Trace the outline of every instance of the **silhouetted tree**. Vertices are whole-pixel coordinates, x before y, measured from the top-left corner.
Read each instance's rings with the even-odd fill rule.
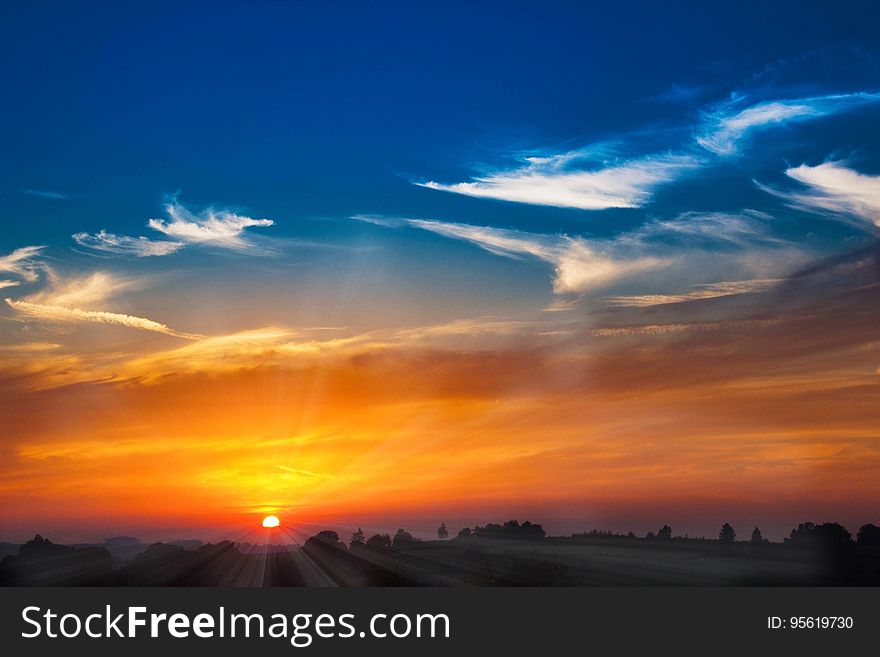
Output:
[[[546,532],[540,524],[534,524],[526,520],[520,527],[520,533],[527,537],[534,538],[542,538],[546,536]]]
[[[859,545],[872,546],[876,546],[880,545],[880,527],[870,523],[861,526],[857,535],[857,541]]]
[[[366,545],[371,548],[378,549],[390,549],[392,545],[392,540],[389,534],[376,534],[366,541]]]
[[[733,528],[729,523],[724,523],[719,534],[719,542],[727,544],[731,544],[735,542],[736,536],[735,530]]]
[[[665,524],[659,529],[657,534],[657,538],[660,539],[667,540],[672,538],[672,531],[670,526]]]
[[[763,537],[760,529],[756,526],[753,531],[751,535],[750,542],[754,544],[762,544],[767,542]]]
[[[852,543],[852,536],[848,530],[838,523],[825,523],[818,525],[811,522],[800,523],[797,528],[793,529],[789,538],[785,539],[785,543],[800,547],[831,549],[837,549],[842,548]]]
[[[636,538],[636,536],[634,532],[631,531],[626,534],[627,538],[631,539]]]
[[[408,532],[400,528],[395,535],[391,547],[398,548],[406,547],[416,542],[416,539]]]
[[[357,531],[352,534],[351,541],[351,546],[357,545],[361,545],[365,543],[365,536],[363,530],[359,527]]]
[[[543,538],[546,534],[542,526],[538,524],[534,524],[528,521],[521,524],[515,520],[510,520],[501,525],[494,523],[489,523],[484,527],[477,526],[472,532],[478,536],[492,538],[508,538],[531,539]]]
[[[327,553],[344,551],[348,548],[339,539],[337,532],[330,530],[322,530],[315,535],[309,538],[304,544],[303,549],[307,552]]]
[[[649,540],[651,540],[656,539],[656,535],[652,532],[648,531],[645,537],[645,538]]]
[[[458,536],[461,537],[469,537],[473,534],[472,533],[471,529],[468,527],[464,527],[458,532]]]
[[[441,523],[441,524],[437,531],[438,539],[443,540],[448,539],[448,530],[445,523]]]

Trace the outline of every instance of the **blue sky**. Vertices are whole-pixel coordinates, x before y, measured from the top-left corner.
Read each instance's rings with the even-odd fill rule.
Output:
[[[625,3],[597,4],[470,3],[415,7],[408,3],[191,3],[73,6],[39,3],[6,3],[2,25],[3,72],[5,140],[0,165],[5,247],[54,240],[61,247],[73,232],[103,227],[136,232],[160,210],[164,195],[178,193],[186,204],[243,207],[258,215],[277,218],[276,235],[326,234],[327,227],[308,220],[371,213],[427,217],[532,230],[605,233],[642,222],[644,212],[585,213],[516,204],[487,203],[413,187],[412,180],[463,181],[483,169],[501,169],[525,153],[555,154],[611,142],[623,156],[680,150],[707,110],[739,93],[742,108],[759,101],[877,90],[876,8],[869,2],[844,3],[829,12],[826,3],[740,3],[736,10],[712,3]],[[777,179],[786,163],[820,162],[829,157],[856,157],[862,169],[876,172],[876,112],[847,113],[839,126],[828,120],[768,131],[740,158],[702,173],[699,194],[688,196],[689,209],[723,210],[769,203],[750,183],[750,178]],[[681,209],[673,186],[665,186],[649,210],[657,214]]]
[[[522,316],[561,306],[590,312],[580,297],[687,294],[693,286],[786,276],[815,257],[846,251],[877,233],[875,193],[880,166],[880,51],[872,29],[879,10],[867,2],[845,3],[829,12],[825,3],[740,3],[735,9],[698,3],[615,3],[611,6],[591,3],[449,3],[438,9],[409,3],[195,3],[7,4],[0,31],[4,60],[0,81],[10,100],[1,108],[6,133],[0,159],[0,216],[3,220],[2,253],[43,245],[38,257],[70,275],[84,275],[98,267],[127,275],[162,275],[163,285],[175,285],[181,308],[199,312],[220,283],[243,295],[277,285],[288,304],[253,304],[254,321],[374,326],[443,321],[483,314]],[[182,235],[210,217],[228,232],[226,245],[209,233]],[[172,303],[158,295],[141,295],[147,310]],[[235,319],[223,329],[247,329],[247,321]],[[16,292],[34,291],[13,275]]]

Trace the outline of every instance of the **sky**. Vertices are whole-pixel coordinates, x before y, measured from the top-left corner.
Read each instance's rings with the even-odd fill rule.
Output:
[[[93,540],[115,534],[160,537],[241,535],[271,512],[302,534],[325,527],[432,532],[443,521],[452,528],[516,518],[541,523],[553,533],[600,529],[645,532],[668,522],[676,534],[715,536],[722,522],[779,539],[800,522],[876,523],[880,460],[880,52],[877,3],[516,3],[259,2],[81,3],[10,2],[0,8],[0,131],[0,539],[21,540],[38,532],[57,540]]]

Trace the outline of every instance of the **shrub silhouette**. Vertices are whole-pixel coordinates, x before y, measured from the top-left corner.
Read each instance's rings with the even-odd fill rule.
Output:
[[[876,546],[880,545],[880,527],[870,523],[861,526],[857,535],[857,542],[859,545],[870,546]]]

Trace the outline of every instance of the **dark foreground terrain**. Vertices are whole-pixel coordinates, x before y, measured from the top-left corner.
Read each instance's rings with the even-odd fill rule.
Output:
[[[366,540],[359,531],[347,546],[333,531],[324,531],[309,539],[302,547],[238,545],[229,541],[201,546],[197,541],[143,545],[133,538],[89,547],[73,547],[56,544],[37,536],[0,561],[0,584],[7,586],[71,585],[90,586],[598,586],[659,585],[699,586],[722,585],[818,586],[837,585],[880,585],[880,546],[873,541],[870,529],[855,541],[837,525],[802,525],[783,543],[771,543],[755,537],[749,541],[737,541],[723,535],[717,540],[674,538],[662,532],[643,538],[596,532],[568,537],[546,537],[539,525],[511,523],[464,531],[452,540],[418,541],[402,530],[395,536],[378,535]]]

